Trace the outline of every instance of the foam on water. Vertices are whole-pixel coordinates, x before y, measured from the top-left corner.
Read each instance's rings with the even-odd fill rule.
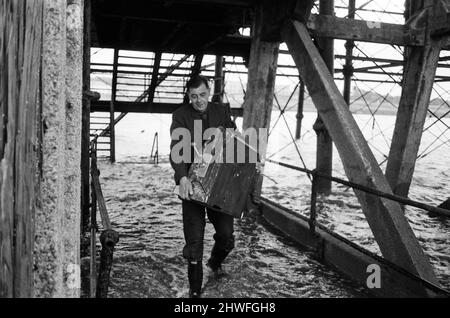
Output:
[[[178,297],[186,295],[187,285],[185,260],[180,256],[183,243],[180,202],[173,194],[172,170],[166,162],[158,166],[125,163],[112,165],[101,163],[101,179],[114,226],[121,235],[113,269],[111,295],[137,297]],[[232,275],[219,284],[209,279],[205,272],[206,295],[217,297],[347,297],[366,295],[360,289],[314,260],[307,252],[299,250],[281,235],[270,232],[253,218],[236,221],[237,246],[226,265]],[[333,194],[326,197],[318,197],[318,221],[325,226],[375,253],[380,253],[358,201],[352,190],[333,182]],[[148,161],[154,132],[159,134],[160,154],[167,156],[169,152],[169,128],[171,120],[171,115],[128,115],[116,128],[118,161],[137,162]],[[406,216],[421,245],[429,257],[442,286],[450,290],[450,220],[431,216],[424,210],[407,207]],[[450,196],[449,145],[443,145],[441,150],[435,151],[417,161],[414,177],[410,190],[410,198],[436,206]],[[301,214],[309,215],[311,183],[305,174],[276,165],[267,163],[264,172],[263,195]],[[362,131],[379,163],[389,152],[389,141],[395,121],[394,116],[378,116],[377,126],[368,127],[369,115],[354,115],[360,127],[367,127]],[[283,124],[279,124],[269,137],[268,154],[274,159],[302,167],[299,156],[293,144],[286,147],[291,141],[289,132]],[[311,128],[316,117],[315,113],[305,113],[302,130],[303,136],[297,143],[307,168],[315,168],[315,134]],[[342,164],[335,148],[333,164],[333,175],[346,179]],[[432,128],[423,135],[420,154],[440,133]],[[205,259],[212,246],[212,228],[209,223],[206,230]],[[287,112],[286,117],[289,127],[295,127],[295,113]],[[277,120],[275,111],[272,115],[272,125]],[[450,126],[450,120],[446,117],[445,122]],[[243,124],[239,118],[236,126]]]
[[[120,240],[116,247],[111,278],[110,297],[186,297],[188,290],[186,261],[182,258],[181,254],[184,243],[180,202],[173,193],[172,170],[168,164],[154,165],[117,164],[111,165],[103,161],[100,165],[103,189],[110,215],[113,228],[120,233]],[[229,274],[217,282],[205,268],[204,279],[204,297],[363,297],[367,295],[363,288],[341,277],[333,271],[313,259],[311,254],[302,250],[281,235],[270,231],[261,224],[264,220],[258,220],[258,216],[250,216],[235,221],[236,246],[223,266]],[[207,223],[205,234],[205,263],[212,247],[214,231],[211,224]]]

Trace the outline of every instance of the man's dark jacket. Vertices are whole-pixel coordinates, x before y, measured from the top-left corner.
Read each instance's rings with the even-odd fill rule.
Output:
[[[202,120],[203,133],[207,128],[215,128],[221,126],[225,128],[236,128],[236,126],[230,117],[229,107],[223,104],[209,102],[206,110],[203,114],[193,108],[192,104],[185,104],[173,112],[172,123],[170,129],[170,134],[177,128],[183,127],[189,129],[191,136],[191,142],[194,142],[194,120]],[[191,163],[174,163],[170,154],[170,161],[175,173],[174,178],[177,185],[179,184],[180,180],[183,176],[188,176],[188,173]],[[170,147],[171,152],[174,145],[180,141],[172,139]]]

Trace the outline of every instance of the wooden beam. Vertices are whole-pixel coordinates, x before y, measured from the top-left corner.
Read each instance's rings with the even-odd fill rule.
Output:
[[[232,35],[224,35],[224,36],[205,47],[202,51],[205,54],[215,55],[234,56],[248,57],[249,53],[251,40],[249,37]],[[144,38],[138,38],[138,40],[133,42],[125,42],[120,45],[120,49],[123,50],[151,51],[153,52],[161,49],[160,43],[147,42]],[[198,47],[194,47],[188,43],[187,44],[179,45],[175,47],[171,46],[170,50],[165,53],[184,54],[198,54]],[[109,39],[103,39],[102,41],[94,42],[93,46],[104,48],[112,48],[116,47],[116,43]]]
[[[283,36],[315,105],[334,141],[341,158],[348,179],[353,182],[388,193],[392,193],[391,189],[366,141],[327,68],[304,25],[295,21],[291,21],[285,25]],[[364,213],[382,253],[386,259],[411,272],[437,285],[437,280],[430,262],[420,246],[399,204],[389,200],[355,190]]]
[[[327,37],[337,39],[382,43],[404,46],[408,45],[413,46],[424,46],[424,35],[422,31],[411,30],[408,26],[404,25],[359,20],[312,14],[307,22],[307,26],[312,36]]]
[[[203,3],[219,5],[223,5],[227,7],[233,6],[234,7],[252,7],[254,4],[255,0],[172,0],[172,2],[183,3],[193,4],[198,3]]]
[[[17,112],[17,95],[19,79],[18,66],[15,59],[18,54],[18,35],[21,31],[18,26],[17,13],[19,7],[19,1],[10,3],[9,9],[0,11],[0,55],[1,59],[0,68],[0,83],[2,88],[0,91],[0,114],[2,118],[0,122],[0,157],[1,161],[0,170],[0,282],[0,297],[5,298],[11,298],[15,296],[14,291],[14,211],[14,151],[16,130]],[[12,39],[11,44],[7,45],[6,33]]]
[[[33,296],[33,254],[35,246],[35,211],[40,202],[40,194],[42,163],[40,154],[42,139],[40,128],[42,124],[41,111],[42,102],[40,94],[44,0],[29,1],[19,0],[0,4],[0,161],[0,297],[29,298]]]
[[[127,20],[138,21],[143,21],[156,22],[168,24],[175,24],[177,25],[173,28],[178,30],[181,25],[185,26],[186,24],[201,25],[207,27],[233,27],[237,28],[246,26],[241,23],[239,23],[230,19],[221,21],[211,20],[211,18],[207,16],[191,16],[193,17],[184,16],[181,18],[172,14],[164,16],[140,16],[124,15],[108,13],[99,13],[98,16],[102,18],[113,19],[117,19],[126,18]]]
[[[250,127],[259,128],[265,128],[269,129],[270,125],[276,75],[279,47],[279,42],[268,42],[262,40],[263,30],[266,18],[270,13],[270,5],[264,2],[256,7],[252,31],[253,35],[248,68],[248,74],[247,89],[243,106],[244,110],[243,129],[244,130]],[[257,175],[253,193],[254,199],[260,196],[262,184],[262,175]],[[259,153],[260,158],[265,158],[265,153]]]
[[[450,34],[450,0],[439,0],[434,3],[433,8],[433,19],[429,22],[430,28],[431,37],[435,39],[445,36],[448,38]]]
[[[394,193],[407,198],[412,179],[425,121],[438,63],[441,46],[440,40],[433,40],[430,35],[426,46],[422,47],[414,47],[408,48],[406,64],[404,70],[402,89],[391,146],[386,169],[386,177]]]
[[[180,32],[184,27],[185,29],[186,24],[184,23],[177,23],[175,27],[174,26],[169,34],[168,34],[160,45],[160,47],[158,51],[165,51],[169,47],[169,43],[170,43],[174,40],[178,33],[182,33]]]
[[[316,145],[316,169],[317,171],[326,175],[332,175],[333,147],[333,142],[319,113],[313,127],[313,128],[317,136]],[[334,76],[334,40],[331,38],[318,38],[317,43],[320,53],[330,73]],[[325,16],[326,17],[334,16],[334,0],[320,0],[319,5],[319,12],[321,17]],[[316,186],[317,192],[320,194],[329,195],[332,191],[332,184],[331,180],[322,179],[317,179]]]
[[[268,223],[286,235],[291,239],[301,245],[314,251],[316,257],[320,262],[333,267],[334,269],[366,287],[369,274],[367,271],[369,265],[376,264],[380,267],[380,288],[374,288],[369,290],[374,296],[381,297],[415,297],[423,297],[423,283],[419,281],[377,255],[364,251],[364,249],[328,229],[324,226],[317,224],[313,233],[311,230],[308,218],[294,211],[292,211],[266,198],[262,198],[261,211],[264,218]],[[448,297],[449,293],[443,289],[436,286],[428,285],[427,292],[434,297]]]
[[[115,107],[117,112],[130,113],[155,113],[170,114],[177,109],[182,106],[182,103],[154,103],[134,102],[116,101]],[[92,101],[91,106],[91,112],[109,112],[109,101]],[[243,108],[231,108],[231,114],[234,116],[243,116]]]

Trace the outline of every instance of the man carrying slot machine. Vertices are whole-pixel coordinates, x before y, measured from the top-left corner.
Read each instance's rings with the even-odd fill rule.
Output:
[[[193,194],[193,186],[188,177],[189,169],[194,159],[195,149],[191,150],[191,159],[181,162],[173,159],[175,145],[183,140],[175,139],[173,133],[177,128],[184,128],[190,131],[190,140],[184,140],[195,147],[194,138],[194,129],[200,122],[202,127],[201,136],[207,128],[215,128],[219,127],[236,129],[236,125],[232,121],[227,107],[220,103],[209,103],[210,91],[209,80],[200,74],[190,79],[185,87],[190,103],[183,105],[173,113],[170,131],[172,135],[170,161],[175,173],[175,182],[179,187],[179,195],[182,201],[183,230],[185,239],[185,245],[183,249],[183,257],[188,261],[188,277],[190,289],[189,296],[197,299],[201,294],[203,271],[202,261],[203,257],[203,245],[206,213],[215,230],[213,247],[207,265],[217,278],[224,274],[221,264],[234,247],[233,224],[234,220],[232,216],[206,207],[190,200],[189,196]]]

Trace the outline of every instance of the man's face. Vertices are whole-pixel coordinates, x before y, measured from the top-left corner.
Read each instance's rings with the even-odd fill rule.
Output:
[[[189,99],[193,106],[196,110],[201,112],[205,111],[207,107],[210,94],[210,90],[208,89],[204,83],[202,83],[199,87],[195,88],[190,88],[188,92],[188,95]]]

